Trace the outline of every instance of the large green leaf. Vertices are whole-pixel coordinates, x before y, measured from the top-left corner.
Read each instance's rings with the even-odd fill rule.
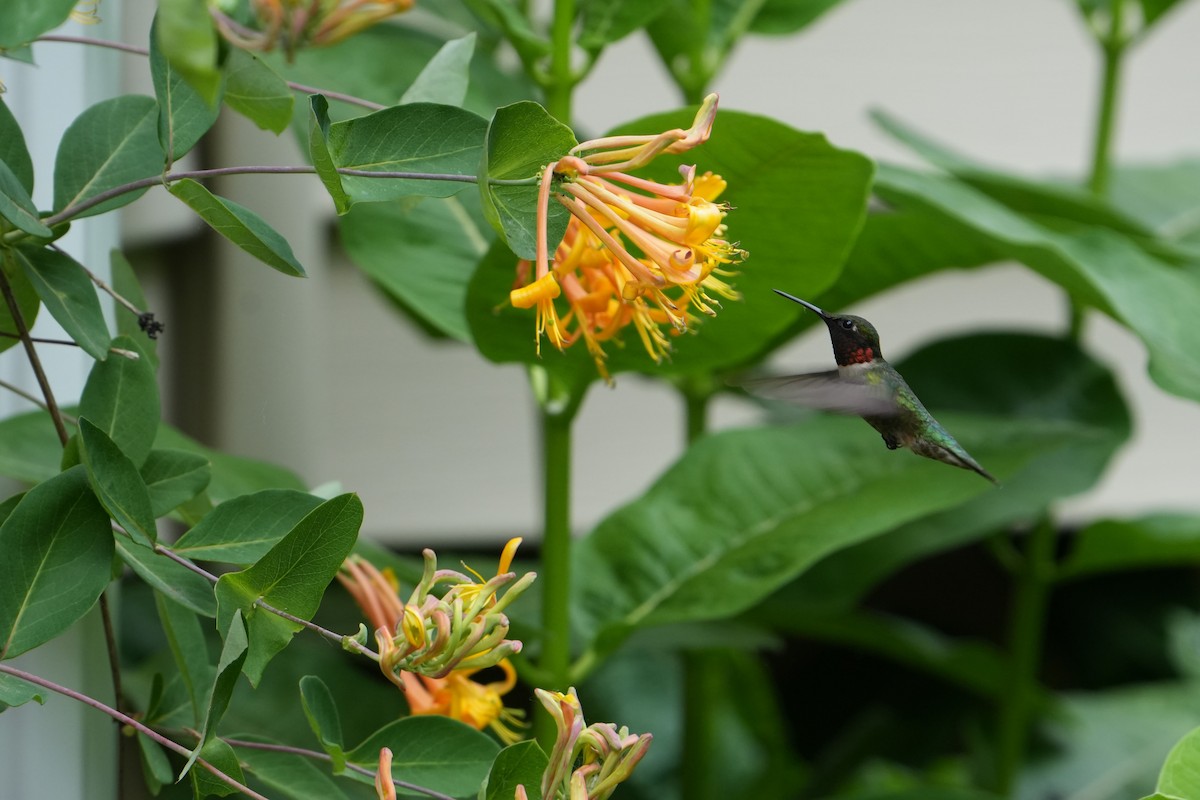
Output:
[[[19,124],[5,102],[0,97],[0,161],[6,163],[28,194],[32,195],[34,186],[34,174],[32,160],[27,148],[23,132]]]
[[[408,717],[392,722],[371,735],[347,755],[349,761],[370,768],[377,766],[381,747],[389,747],[393,752],[392,773],[408,782],[456,797],[475,796],[487,776],[490,767],[500,748],[495,741],[485,734],[451,718],[433,715]]]
[[[180,450],[166,449],[152,449],[141,467],[141,476],[148,490],[152,512],[155,518],[163,516],[204,491],[211,479],[211,467],[208,459],[200,455]]]
[[[585,0],[579,4],[582,22],[578,40],[579,46],[591,50],[598,50],[635,32],[664,12],[668,6],[670,0]]]
[[[548,758],[536,741],[523,741],[505,748],[495,757],[487,777],[487,784],[481,800],[511,800],[519,786],[523,786],[528,797],[538,797],[541,790],[541,779],[548,766]]]
[[[94,493],[111,516],[138,544],[152,548],[157,539],[157,532],[148,489],[134,464],[106,434],[85,417],[79,419],[79,453]]]
[[[1143,800],[1194,800],[1200,797],[1200,728],[1195,728],[1182,738],[1169,753],[1163,765],[1156,787],[1156,793]]]
[[[1058,575],[1063,579],[1081,577],[1113,571],[1162,566],[1189,565],[1200,562],[1200,515],[1178,513],[1160,513],[1128,520],[1104,520],[1090,524],[1078,533],[1072,550],[1061,566]]]
[[[486,120],[473,113],[457,107],[430,103],[415,103],[383,109],[366,116],[332,124],[328,131],[327,146],[334,165],[341,169],[387,172],[431,173],[474,177],[478,168],[487,126]],[[357,177],[343,174],[342,182],[352,202],[381,201],[413,196],[447,197],[463,190],[468,184],[458,181]]]
[[[66,253],[52,248],[33,248],[15,250],[15,256],[23,270],[25,277],[49,312],[78,345],[93,358],[100,362],[106,360],[111,342],[95,288],[83,267]]]
[[[566,155],[578,143],[570,129],[555,119],[538,103],[522,101],[497,109],[487,128],[486,143],[478,167],[479,175],[490,180],[537,179],[547,164]],[[496,185],[480,181],[479,189],[485,216],[515,254],[525,259],[536,258],[536,222],[539,188],[537,184],[514,186]],[[559,203],[551,203],[548,208],[547,240],[551,253],[566,231],[569,215]]]
[[[883,578],[911,561],[973,541],[999,529],[1036,520],[1054,501],[1093,486],[1131,429],[1130,417],[1111,371],[1069,341],[1028,334],[985,333],[959,337],[930,344],[896,364],[929,408],[939,415],[945,410],[988,414],[1013,420],[1065,420],[1085,425],[1096,434],[1069,442],[1060,448],[1048,448],[1005,484],[1002,491],[982,494],[964,504],[902,525],[888,534],[845,549],[818,564],[775,601],[800,613],[850,608]]]
[[[134,359],[115,355],[106,361],[94,363],[81,395],[79,413],[85,416],[110,438],[135,465],[140,466],[145,460],[157,435],[160,412],[159,395],[154,366],[146,356]],[[112,346],[139,354],[140,346],[138,342],[125,336],[117,336]]]
[[[20,262],[15,256],[14,251],[9,250],[0,257],[0,265],[15,297],[21,317],[27,328],[32,328],[37,318],[41,303],[39,295],[21,267]],[[14,334],[18,327],[15,323],[10,308],[6,302],[0,305],[0,330]],[[20,340],[14,336],[0,336],[0,353],[19,344]]]
[[[234,201],[214,195],[199,183],[189,178],[171,183],[169,191],[190,207],[219,234],[251,255],[278,271],[291,276],[305,276],[305,271],[296,259],[288,242],[256,213]]]
[[[252,564],[268,552],[303,519],[322,503],[321,499],[309,493],[285,489],[269,489],[237,497],[220,504],[195,526],[176,541],[172,548],[175,552],[190,559],[241,564]]]
[[[179,72],[207,103],[216,105],[220,87],[220,75],[217,68],[218,47],[215,27],[205,0],[159,0],[155,31],[158,46],[175,71]]]
[[[69,126],[59,144],[54,173],[54,210],[61,212],[106,191],[161,173],[164,161],[164,153],[158,141],[158,103],[152,98],[139,95],[124,95],[100,102],[86,110]],[[75,216],[86,217],[126,205],[141,196],[146,188],[127,192],[92,207]]]
[[[1170,240],[1195,235],[1200,229],[1200,159],[1191,158],[1162,164],[1138,164],[1116,166],[1112,173],[1110,193],[1113,204]]]
[[[0,530],[0,618],[0,658],[12,658],[61,634],[91,608],[110,581],[113,541],[108,515],[92,495],[83,467],[75,467],[28,490],[1,526]]]
[[[1084,301],[1101,307],[1132,330],[1145,343],[1150,355],[1149,375],[1162,389],[1186,397],[1200,400],[1200,330],[1185,323],[1190,310],[1200,306],[1200,272],[1174,268],[1150,256],[1124,236],[1100,227],[1065,233],[1046,228],[1022,216],[959,181],[890,166],[881,171],[875,188],[884,196],[903,205],[933,208],[972,227],[1013,258],[1022,261]]]
[[[632,629],[657,623],[724,618],[748,608],[831,553],[887,532],[907,522],[959,505],[985,492],[1002,492],[976,475],[904,452],[889,453],[861,420],[816,416],[794,427],[750,429],[719,434],[699,441],[640,498],[609,516],[575,548],[574,615],[585,635],[599,638],[593,646],[603,652]],[[1006,482],[1041,454],[1096,435],[1090,428],[1056,421],[1006,421],[976,417],[944,417],[940,420],[976,458]]]
[[[220,111],[220,105],[204,98],[163,55],[155,25],[151,29],[149,51],[151,75],[159,107],[158,130],[159,143],[170,162],[176,160],[189,151],[214,124]],[[235,47],[234,52],[243,52]]]
[[[59,26],[66,21],[77,0],[6,0],[0,7],[0,50],[14,50]]]
[[[461,341],[469,341],[470,333],[464,310],[468,284],[479,260],[488,249],[492,234],[482,217],[477,196],[472,192],[444,199],[427,199],[417,204],[404,201],[384,203],[360,204],[340,220],[341,240],[350,259],[404,308],[438,331]]]
[[[22,231],[36,237],[49,238],[53,236],[52,230],[40,221],[37,209],[28,191],[17,176],[6,163],[0,160],[0,216]]]
[[[242,571],[223,574],[217,584],[218,610],[218,629],[224,629],[238,609],[245,615],[250,638],[249,651],[243,670],[253,685],[257,685],[269,660],[286,646],[302,625],[261,609],[256,604],[260,601],[307,621],[316,612],[325,589],[352,548],[362,521],[362,504],[354,494],[344,494],[323,503],[307,515],[254,565]]]
[[[769,119],[742,113],[721,111],[708,142],[679,157],[660,157],[645,172],[647,177],[666,182],[679,182],[677,168],[681,162],[718,173],[729,183],[720,200],[734,207],[726,218],[729,239],[736,241],[750,253],[733,281],[744,299],[740,302],[725,302],[715,318],[703,320],[692,335],[677,337],[669,363],[655,366],[629,330],[625,348],[608,348],[608,369],[613,373],[624,371],[691,373],[740,365],[790,328],[805,309],[779,300],[770,289],[780,287],[809,298],[835,282],[864,218],[872,166],[862,155],[836,148],[819,135],[800,132]],[[491,361],[536,361],[533,346],[534,312],[510,308],[505,301],[513,280],[513,267],[504,268],[503,255],[494,250],[477,270],[470,287],[467,311],[475,343]],[[619,128],[617,134],[663,130],[690,124],[693,112],[684,111],[648,118]],[[561,355],[546,345],[542,358],[549,369],[559,369],[558,362],[574,362],[577,370],[594,370],[582,344]]]
[[[400,99],[401,104],[424,102],[460,106],[465,100],[469,83],[469,68],[475,47],[476,35],[472,32],[464,37],[447,41],[421,71]]]
[[[291,121],[295,99],[286,81],[258,56],[240,48],[231,48],[222,66],[225,78],[223,99],[225,104],[255,123],[258,127],[278,134],[287,128]]]

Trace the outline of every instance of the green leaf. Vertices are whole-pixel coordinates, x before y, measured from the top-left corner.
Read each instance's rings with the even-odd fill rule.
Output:
[[[248,654],[247,628],[240,609],[236,609],[222,633],[224,642],[209,695],[204,720],[198,732],[200,740],[179,775],[180,780],[187,773],[201,753],[204,746],[215,739],[216,729],[230,702],[236,683]]]
[[[38,686],[11,675],[0,673],[0,712],[9,707],[15,707],[23,705],[30,701],[35,701],[43,706],[45,702],[44,690]]]
[[[1169,753],[1163,765],[1156,788],[1157,796],[1190,800],[1200,797],[1200,728],[1196,728],[1183,737]]]
[[[539,797],[541,780],[548,765],[548,758],[536,741],[529,740],[517,743],[501,750],[491,766],[482,800],[511,800],[518,786],[524,786],[528,797]]]
[[[311,117],[309,132],[309,156],[319,177],[334,201],[336,211],[340,215],[345,214],[350,209],[352,202],[343,185],[341,175],[337,172],[337,168],[329,151],[328,138],[331,123],[328,114],[328,101],[324,96],[318,94],[310,97]]]
[[[190,207],[219,234],[243,250],[284,274],[303,277],[306,273],[296,259],[287,241],[254,212],[233,201],[214,195],[197,181],[187,178],[172,183],[169,188],[170,192]]]
[[[259,560],[302,520],[322,503],[321,499],[309,493],[285,489],[270,489],[234,498],[220,504],[195,526],[176,541],[172,548],[178,554],[195,560],[216,561],[239,564],[250,564]]]
[[[617,41],[640,29],[662,14],[668,5],[668,0],[585,0],[579,4],[582,24],[578,39],[579,46],[586,50],[598,50],[609,44]]]
[[[1165,238],[1174,240],[1195,235],[1200,228],[1200,159],[1192,158],[1162,164],[1146,165],[1115,165],[1111,175],[1111,200],[1115,206],[1157,232]]]
[[[470,33],[463,37],[446,42],[422,70],[400,99],[400,104],[421,103],[436,103],[454,106],[461,106],[466,97],[469,80],[470,63],[474,53],[476,38],[475,33]]]
[[[211,479],[208,489],[208,494],[214,503],[222,503],[232,498],[269,488],[306,489],[304,482],[291,471],[279,466],[256,460],[229,455],[207,448],[173,428],[164,424],[160,426],[154,443],[156,448],[167,448],[185,451],[204,457],[211,464]],[[0,449],[0,466],[4,463]]]
[[[138,309],[147,309],[147,301],[133,268],[122,252],[115,248],[110,252],[111,283],[114,290]],[[158,368],[157,340],[149,338],[142,327],[139,317],[121,305],[117,305],[116,311],[117,333],[140,341],[143,347],[143,351]]]
[[[295,98],[286,81],[258,56],[240,48],[231,48],[222,67],[224,75],[224,103],[256,124],[259,128],[279,134],[285,130],[291,121]]]
[[[79,421],[79,447],[81,460],[87,471],[89,482],[96,496],[114,520],[139,544],[152,548],[157,539],[157,530],[147,487],[133,463],[106,434],[84,416]]]
[[[27,194],[32,195],[34,187],[34,171],[31,157],[28,151],[22,129],[5,102],[0,97],[0,158],[10,169],[24,188]],[[6,27],[0,24],[0,29]]]
[[[487,127],[485,120],[472,112],[453,106],[424,103],[414,103],[384,109],[365,116],[330,125],[327,140],[330,157],[337,168],[375,172],[411,172],[444,174],[475,177]],[[352,202],[375,202],[413,196],[447,197],[464,189],[468,183],[459,181],[359,177],[342,175],[342,183]]]
[[[784,288],[803,297],[813,297],[835,281],[865,217],[872,163],[859,154],[835,148],[819,135],[800,132],[772,120],[743,113],[721,111],[709,141],[680,157],[660,157],[641,174],[651,179],[678,184],[680,162],[720,174],[729,184],[719,200],[734,207],[726,218],[729,239],[739,242],[750,254],[733,281],[744,300],[724,303],[716,318],[706,319],[689,335],[675,338],[669,363],[655,365],[629,330],[625,348],[607,348],[610,373],[632,370],[655,373],[690,374],[739,365],[756,356],[764,346],[790,330],[804,308],[781,301],[770,289]],[[515,262],[495,252],[478,267],[469,290],[467,312],[474,342],[484,356],[498,362],[537,360],[531,342],[535,312],[512,308],[505,302],[513,281]],[[541,358],[549,370],[595,371],[582,344],[561,355],[545,344]],[[690,125],[694,109],[640,120],[617,129],[614,134],[642,133]]]
[[[143,768],[143,776],[151,793],[157,795],[163,786],[172,783],[174,779],[174,774],[170,763],[162,746],[144,734],[138,733],[136,736],[139,749],[140,760]]]
[[[207,643],[198,617],[191,610],[168,598],[160,592],[155,592],[155,601],[159,619],[168,644],[191,702],[193,714],[193,725],[198,726],[202,723],[208,691],[215,679],[215,671],[210,659]]]
[[[1149,256],[1128,239],[1108,230],[1092,228],[1076,233],[1060,233],[1043,227],[1015,213],[973,189],[954,180],[888,166],[880,172],[876,191],[900,204],[929,207],[969,225],[1000,248],[1009,257],[1022,261],[1076,296],[1107,311],[1140,337],[1150,353],[1149,375],[1165,391],[1200,400],[1200,329],[1184,324],[1188,309],[1200,306],[1200,273],[1173,268]]]
[[[245,785],[245,777],[238,756],[228,744],[219,738],[214,738],[205,743],[199,754],[202,759],[220,770],[226,775]],[[201,766],[190,771],[195,799],[200,800],[211,795],[228,796],[238,791],[221,780]]]
[[[341,241],[350,259],[404,308],[438,331],[461,341],[469,341],[470,333],[465,313],[467,287],[480,259],[488,250],[492,233],[482,219],[478,198],[473,194],[462,194],[451,198],[425,200],[415,205],[404,201],[358,205],[340,221]]]
[[[18,229],[36,237],[49,238],[53,236],[52,230],[41,222],[37,209],[27,190],[6,163],[0,160],[0,216],[12,223]]]
[[[30,489],[0,527],[0,551],[6,555],[0,561],[0,658],[11,658],[49,641],[67,629],[91,608],[110,581],[113,541],[108,515],[92,495],[83,467],[75,467]]]
[[[217,38],[214,24],[204,0],[160,0],[156,17],[157,44],[173,69],[210,105],[216,105],[220,88],[220,75],[217,68]]]
[[[141,469],[141,476],[148,490],[153,516],[157,518],[165,515],[203,492],[211,480],[211,468],[208,459],[200,455],[180,450],[164,449],[151,449]]]
[[[159,396],[154,366],[145,356],[135,359],[114,355],[106,361],[96,362],[91,369],[80,399],[79,415],[85,416],[107,435],[137,467],[145,461],[157,434],[160,413]],[[112,343],[114,347],[138,353],[142,350],[138,342],[126,336],[117,336]]]
[[[1129,520],[1104,520],[1090,524],[1077,534],[1074,547],[1061,566],[1057,576],[1063,579],[1082,577],[1112,571],[1164,566],[1187,565],[1200,562],[1200,517],[1195,515],[1160,513]]]
[[[263,784],[281,794],[277,795],[295,800],[345,800],[347,795],[327,771],[316,765],[311,758],[284,752],[277,752],[248,747],[235,747],[235,752],[247,771]],[[240,740],[277,744],[263,737],[255,736],[239,736]]]
[[[479,175],[492,180],[531,179],[531,185],[502,186],[480,181],[479,188],[485,216],[513,252],[522,259],[536,258],[536,220],[539,188],[536,180],[546,165],[566,155],[577,142],[571,129],[555,119],[538,103],[523,101],[497,109],[487,128],[486,145],[478,165]],[[551,252],[565,234],[570,214],[560,204],[552,202],[549,206],[547,222],[547,241]]]
[[[793,34],[803,29],[841,2],[841,0],[765,0],[750,26],[749,30],[755,33],[775,35]]]
[[[158,119],[158,137],[160,145],[168,157],[168,162],[173,162],[187,153],[214,124],[220,111],[220,105],[211,98],[206,99],[184,79],[183,74],[172,66],[162,52],[156,22],[152,25],[149,40],[149,56],[152,82],[159,108]],[[233,52],[243,52],[235,47]]]
[[[25,274],[12,250],[5,252],[0,260],[0,266],[12,289],[22,319],[28,328],[32,328],[37,318],[41,303],[37,292]],[[11,333],[18,329],[7,303],[1,303],[0,308],[0,329]],[[20,344],[20,340],[12,337],[0,337],[0,353]]]
[[[164,555],[127,542],[119,537],[116,541],[117,555],[145,582],[175,602],[205,617],[215,617],[217,609],[213,586],[207,579]]]
[[[39,409],[10,417],[0,422],[0,475],[30,484],[42,482],[58,474],[61,455],[61,443],[48,413]]]
[[[81,264],[60,250],[48,248],[26,249],[15,250],[15,256],[26,277],[49,312],[68,334],[89,355],[100,363],[107,359],[111,342],[95,288]]]
[[[0,12],[0,50],[15,50],[19,47],[58,27],[66,21],[77,0],[6,0]]]
[[[331,757],[334,773],[340,773],[345,767],[344,743],[339,715],[331,693],[323,681],[316,675],[306,675],[301,680],[299,686],[305,715],[314,734],[327,754]]]
[[[325,589],[352,548],[362,521],[362,504],[354,494],[344,494],[323,503],[296,524],[291,531],[252,566],[242,571],[222,575],[217,584],[218,610],[218,627],[224,627],[237,609],[246,616],[250,639],[249,651],[244,670],[252,685],[257,685],[269,660],[286,646],[301,625],[258,608],[256,604],[259,600],[307,621],[316,612]]]
[[[377,766],[381,748],[388,747],[393,751],[392,773],[408,782],[455,797],[474,796],[487,776],[500,748],[495,741],[483,733],[448,717],[434,716],[411,716],[392,722],[375,732],[348,754],[348,761],[373,769]]]
[[[652,624],[724,618],[739,613],[834,552],[879,535],[912,520],[953,507],[983,493],[999,491],[974,474],[905,452],[888,453],[861,420],[816,416],[796,426],[727,432],[701,439],[639,499],[610,515],[576,547],[574,613],[585,635],[596,636],[601,653],[633,629]],[[975,457],[1006,481],[1040,454],[1095,435],[1089,428],[1055,421],[1006,421],[976,417],[943,417],[939,419]]]
[[[54,211],[62,212],[106,191],[161,173],[165,157],[158,141],[158,105],[153,98],[139,95],[125,95],[100,102],[86,110],[68,127],[60,142],[56,158],[54,177]],[[147,190],[126,192],[75,215],[76,218],[95,215],[131,203]]]

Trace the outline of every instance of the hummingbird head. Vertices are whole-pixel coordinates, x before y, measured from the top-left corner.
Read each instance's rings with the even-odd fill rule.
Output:
[[[878,332],[870,322],[860,316],[831,314],[808,302],[776,289],[777,294],[804,306],[820,316],[826,324],[830,334],[835,359],[839,367],[869,363],[877,359],[882,360]]]

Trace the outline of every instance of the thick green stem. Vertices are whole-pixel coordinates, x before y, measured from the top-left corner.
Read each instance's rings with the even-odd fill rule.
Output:
[[[1053,576],[1056,530],[1051,520],[1045,518],[1029,535],[1024,558],[1017,576],[1011,612],[1009,643],[1009,666],[1006,690],[999,702],[996,763],[996,790],[999,795],[1009,796],[1026,752],[1029,731],[1038,690],[1038,676],[1049,591]]]
[[[1122,60],[1128,41],[1123,30],[1123,12],[1125,0],[1112,0],[1110,12],[1110,26],[1106,37],[1099,40],[1103,61],[1101,92],[1095,127],[1092,164],[1089,182],[1090,191],[1098,197],[1104,197],[1108,193],[1113,136],[1116,116]]]
[[[575,9],[575,0],[555,0],[551,34],[551,59],[549,80],[545,87],[547,110],[557,119],[567,125],[571,123],[573,89],[576,82],[571,63]]]

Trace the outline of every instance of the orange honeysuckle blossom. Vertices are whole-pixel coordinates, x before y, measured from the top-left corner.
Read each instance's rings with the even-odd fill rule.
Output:
[[[380,753],[379,764],[375,780],[377,795],[379,800],[397,800],[396,788],[393,780],[391,766],[392,766],[393,752],[388,747],[382,747]]]
[[[406,694],[412,713],[447,715],[479,729],[490,728],[508,744],[521,738],[515,728],[520,722],[521,712],[503,707],[502,697],[514,688],[517,676],[507,657],[520,651],[522,643],[505,638],[510,627],[503,611],[537,576],[530,572],[518,579],[509,569],[521,539],[514,538],[504,547],[496,576],[487,580],[467,567],[474,577],[453,570],[437,569],[435,554],[425,550],[425,569],[408,602],[400,601],[398,580],[390,569],[381,571],[360,556],[347,558],[338,577],[367,616],[379,647],[378,662],[382,673]],[[476,674],[493,666],[503,673],[502,679],[486,683],[475,679]],[[440,597],[432,592],[439,585],[449,585]],[[508,586],[502,597],[498,591]]]
[[[674,129],[656,135],[607,137],[582,143],[543,170],[539,195],[536,264],[520,261],[510,301],[517,308],[536,308],[536,337],[539,349],[543,334],[561,351],[582,338],[600,373],[608,380],[603,345],[632,323],[648,353],[657,363],[670,353],[670,341],[662,326],[676,334],[684,332],[698,319],[693,312],[714,316],[719,303],[714,296],[737,300],[738,296],[724,279],[732,274],[727,267],[742,260],[746,254],[724,238],[727,207],[715,202],[725,188],[725,181],[712,173],[697,174],[694,166],[681,167],[680,184],[665,184],[627,174],[662,154],[683,153],[708,139],[716,113],[717,95],[706,97],[690,129]],[[547,241],[547,217],[551,195],[572,213],[566,233],[550,260]]]
[[[251,0],[251,5],[259,23],[258,30],[241,24],[218,9],[210,9],[219,30],[228,41],[244,49],[269,51],[280,45],[290,58],[297,50],[307,46],[323,46],[337,43],[386,18],[410,9],[416,0]]]

